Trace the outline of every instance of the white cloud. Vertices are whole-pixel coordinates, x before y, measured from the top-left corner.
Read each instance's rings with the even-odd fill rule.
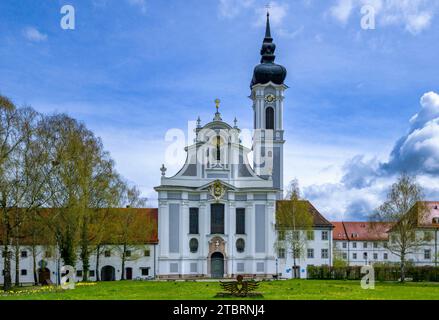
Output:
[[[352,0],[338,0],[336,5],[330,8],[330,14],[341,23],[346,23],[348,20],[350,16],[353,9],[353,4]]]
[[[304,195],[315,204],[317,208],[332,219],[365,219],[384,199],[387,191],[397,174],[404,172],[417,176],[418,180],[425,190],[426,200],[437,200],[439,195],[439,95],[434,92],[427,92],[420,100],[421,110],[410,119],[410,126],[407,134],[401,137],[395,144],[387,162],[380,162],[375,158],[368,160],[362,155],[356,156],[349,160],[341,167],[342,177],[333,181],[339,182],[314,183],[304,188]]]
[[[346,24],[353,14],[358,14],[358,19],[361,19],[360,12],[362,6],[367,5],[372,6],[375,10],[376,17],[378,22],[381,26],[403,26],[409,32],[415,35],[430,27],[433,18],[439,7],[437,0],[338,0],[335,5],[329,8],[330,15],[342,24]]]
[[[251,6],[254,2],[254,0],[219,0],[219,15],[225,18],[233,18],[239,14],[242,10],[251,7]]]
[[[134,6],[138,8],[142,14],[145,14],[147,11],[147,5],[146,0],[128,0],[128,3],[132,6]]]
[[[46,34],[42,33],[39,31],[34,27],[27,27],[27,28],[23,30],[23,34],[27,40],[34,42],[41,42],[46,41],[48,37]]]

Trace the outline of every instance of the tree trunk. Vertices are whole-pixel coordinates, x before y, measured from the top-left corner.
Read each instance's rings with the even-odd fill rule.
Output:
[[[81,258],[83,270],[83,280],[84,282],[88,281],[88,274],[90,267],[89,258],[89,254],[88,247],[85,245],[83,245],[81,249]]]
[[[96,281],[100,281],[99,265],[100,255],[100,249],[101,251],[100,245],[97,245],[96,254],[96,266],[95,270],[96,276]]]
[[[85,217],[84,216],[83,220],[81,236],[81,257],[83,273],[83,280],[84,282],[88,281],[88,274],[90,267],[89,259],[88,236],[88,227],[87,218]]]
[[[18,241],[18,239],[15,244],[15,266],[15,286],[17,286],[17,288],[20,284],[20,272],[19,274],[20,268],[20,247]]]
[[[37,285],[38,283],[37,268],[36,255],[36,245],[32,245],[32,255],[33,271],[34,285]]]
[[[405,258],[405,253],[403,253],[401,254],[400,271],[400,281],[403,282],[405,281],[405,263],[406,265]]]
[[[121,280],[125,280],[125,265],[126,249],[126,244],[123,245],[122,260],[122,267]]]
[[[10,290],[12,286],[11,271],[11,262],[10,260],[11,256],[9,251],[9,247],[7,243],[8,242],[5,242],[4,249],[4,283],[3,290],[5,291]],[[5,237],[8,238],[8,237],[9,236]]]

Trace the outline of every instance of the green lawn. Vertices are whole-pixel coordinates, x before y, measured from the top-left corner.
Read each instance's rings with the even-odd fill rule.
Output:
[[[439,283],[377,283],[374,290],[365,290],[361,288],[359,281],[330,281],[308,280],[290,280],[284,281],[261,282],[259,291],[263,293],[265,299],[297,300],[320,299],[336,300],[341,299],[439,299]],[[120,281],[118,282],[102,282],[95,285],[83,286],[78,286],[73,290],[14,295],[8,296],[1,296],[0,299],[33,299],[38,300],[43,299],[56,300],[61,299],[102,300],[150,300],[158,299],[169,300],[197,300],[214,299],[215,294],[220,291],[219,283],[215,282],[176,282],[134,281]],[[18,290],[28,290],[22,288]]]

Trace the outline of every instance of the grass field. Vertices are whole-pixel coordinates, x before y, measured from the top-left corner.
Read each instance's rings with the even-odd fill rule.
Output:
[[[79,285],[73,290],[49,292],[46,288],[42,293],[35,290],[31,293],[24,292],[27,288],[16,289],[22,293],[5,296],[0,296],[0,299],[19,300],[23,299],[42,300],[172,300],[201,300],[214,299],[215,294],[221,291],[218,282],[154,282],[120,281],[118,282],[103,282],[92,285]],[[262,282],[258,291],[264,294],[264,299],[295,300],[308,300],[371,299],[401,299],[406,300],[429,299],[439,299],[439,283],[377,283],[374,290],[365,290],[360,287],[359,281],[330,281],[308,280],[289,280],[287,281],[280,281]]]

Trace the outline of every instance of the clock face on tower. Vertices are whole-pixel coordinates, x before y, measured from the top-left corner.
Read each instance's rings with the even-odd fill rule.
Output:
[[[266,102],[271,103],[276,101],[276,97],[272,94],[268,94],[267,96],[266,94],[265,100]]]

